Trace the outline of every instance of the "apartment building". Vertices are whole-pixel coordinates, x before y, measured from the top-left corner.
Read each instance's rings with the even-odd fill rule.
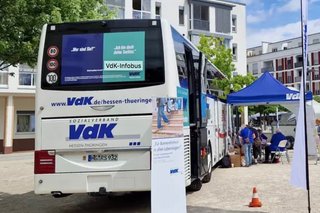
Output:
[[[17,67],[10,66],[0,71],[0,153],[10,153],[14,151],[34,150],[35,113],[34,115],[35,103],[35,86],[36,70],[25,65],[21,65]]]
[[[255,76],[260,76],[264,72],[268,71],[274,75],[274,77],[287,86],[297,88],[295,89],[300,89],[300,85],[302,72],[302,42],[300,37],[286,40],[272,43],[266,42],[262,42],[261,46],[251,48],[247,49],[247,65],[248,73],[251,73]],[[306,89],[312,91],[314,95],[320,95],[320,67],[319,63],[320,59],[320,33],[308,35],[308,69],[306,83]]]
[[[190,40],[196,45],[199,43],[200,35],[211,35],[224,38],[224,42],[225,46],[232,49],[234,62],[236,69],[234,75],[240,74],[246,76],[246,17],[245,4],[235,2],[228,0],[143,0],[106,0],[106,4],[112,9],[116,9],[117,13],[117,18],[134,19],[139,19],[160,18],[165,19],[176,29]]]
[[[246,44],[245,5],[228,0],[128,0],[106,0],[105,2],[110,8],[117,10],[117,18],[136,19],[162,18],[167,20],[182,34],[188,38],[197,45],[201,34],[224,37],[224,43],[227,47],[232,48],[234,61],[236,69],[235,74],[246,75]],[[21,65],[16,67],[11,66],[3,70],[0,70],[0,153],[9,153],[16,151],[30,150],[34,149],[35,111],[35,88],[36,70],[25,65]]]

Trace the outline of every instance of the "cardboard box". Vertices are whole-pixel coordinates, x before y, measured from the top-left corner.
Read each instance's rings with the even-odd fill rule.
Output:
[[[245,156],[244,155],[243,149],[239,147],[235,147],[234,150],[235,154],[240,155],[241,153],[241,156]]]
[[[234,151],[236,155],[240,155],[241,151],[241,148],[240,147],[236,147],[235,149],[234,147]]]
[[[241,167],[241,156],[240,154],[236,154],[234,155],[230,155],[230,160],[232,165],[233,164],[234,167]]]

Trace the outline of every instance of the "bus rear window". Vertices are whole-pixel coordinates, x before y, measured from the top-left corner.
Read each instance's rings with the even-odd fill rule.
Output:
[[[122,20],[118,21],[98,22],[94,22],[54,25],[48,25],[44,53],[42,71],[42,89],[78,90],[115,89],[141,87],[155,85],[164,83],[164,69],[162,39],[160,23],[156,20],[157,26],[150,26],[151,20],[136,21]]]

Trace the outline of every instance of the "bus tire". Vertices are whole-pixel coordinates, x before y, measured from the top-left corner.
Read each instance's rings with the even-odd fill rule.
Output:
[[[207,175],[206,174],[202,180],[202,183],[209,183],[211,180],[212,172],[212,168],[210,168],[210,170]]]
[[[204,177],[202,180],[202,183],[209,183],[211,181],[212,173],[212,157],[211,146],[209,142],[209,151],[208,156],[210,164],[209,162],[209,168],[208,172]]]
[[[191,182],[191,183],[188,187],[187,189],[191,191],[199,191],[202,187],[202,181],[199,179],[195,179],[195,180]]]

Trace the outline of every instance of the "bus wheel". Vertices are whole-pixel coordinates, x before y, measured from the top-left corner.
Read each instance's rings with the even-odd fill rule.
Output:
[[[209,165],[208,172],[204,177],[202,180],[202,183],[209,183],[211,181],[212,171],[212,158],[211,145],[208,146],[210,147],[209,150],[208,157]]]
[[[199,191],[202,187],[202,183],[200,179],[195,179],[190,185],[189,187],[188,185],[188,190],[193,191]]]
[[[210,168],[208,174],[204,176],[203,180],[202,178],[202,183],[209,183],[211,180],[212,172],[212,168]]]

